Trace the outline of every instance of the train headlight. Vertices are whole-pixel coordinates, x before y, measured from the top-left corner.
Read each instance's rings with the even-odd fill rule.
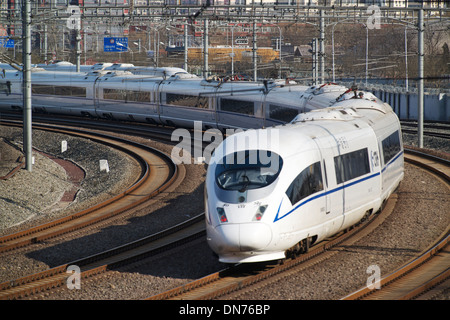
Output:
[[[259,206],[259,207],[254,217],[253,216],[253,221],[259,221],[261,220],[268,205],[263,205],[265,206]]]
[[[220,222],[223,223],[228,222],[225,212],[224,208],[218,207],[217,206],[217,210]]]

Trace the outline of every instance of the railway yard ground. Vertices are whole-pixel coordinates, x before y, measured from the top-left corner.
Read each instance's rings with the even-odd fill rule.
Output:
[[[351,246],[339,248],[340,253],[318,265],[311,266],[307,271],[288,278],[283,278],[263,287],[258,287],[241,295],[231,295],[223,299],[264,300],[332,300],[339,299],[361,287],[368,277],[366,270],[371,264],[380,266],[382,274],[388,273],[424,249],[450,225],[450,194],[445,183],[432,178],[430,174],[407,163],[405,167],[405,178],[397,191],[397,202],[395,212],[373,233]],[[139,167],[135,160],[123,153],[88,140],[35,130],[33,134],[33,146],[42,153],[37,153],[32,173],[20,169],[10,180],[0,180],[1,189],[0,202],[0,235],[9,234],[27,226],[46,222],[58,216],[75,212],[109,197],[133,183]],[[167,227],[203,211],[203,183],[206,170],[205,165],[186,165],[186,176],[182,184],[155,204],[139,206],[134,216],[102,229],[83,233],[80,239],[75,234],[61,243],[53,239],[33,245],[33,249],[4,254],[0,262],[0,282],[6,281],[27,275],[43,268],[53,267],[111,246],[116,246],[133,238],[138,238]],[[29,296],[25,299],[48,300],[109,300],[142,299],[220,270],[224,267],[212,254],[204,240],[199,239],[171,254],[162,254],[139,263],[110,271],[98,277],[83,282],[80,290],[70,290],[64,287]],[[0,176],[4,176],[13,169],[20,154],[21,129],[0,126]],[[424,146],[443,157],[450,158],[450,142],[425,139]],[[141,143],[149,144],[169,154],[172,146],[138,137],[133,137]],[[449,286],[444,290],[425,299],[431,300],[450,300],[450,290]],[[71,174],[71,165],[83,170],[84,177],[76,182]],[[109,173],[99,170],[99,159],[107,159],[110,167]],[[64,201],[64,195],[73,191],[75,187],[77,194],[75,202]],[[414,145],[415,136],[404,134],[404,144]],[[61,140],[68,141],[69,150],[61,154]],[[63,158],[71,164],[56,163],[53,156]]]
[[[112,148],[85,139],[54,133],[35,130],[33,134],[33,143],[35,162],[32,173],[25,170],[20,170],[10,179],[1,181],[2,191],[0,202],[0,209],[2,213],[0,220],[0,234],[6,229],[22,223],[35,217],[40,218],[42,222],[60,215],[73,213],[110,197],[134,182],[139,167],[136,161],[129,156]],[[0,176],[5,176],[13,167],[18,165],[17,159],[22,153],[17,149],[21,148],[22,130],[15,128],[0,127],[1,147]],[[108,160],[110,172],[100,171],[99,160]],[[61,152],[61,141],[67,141],[68,148],[66,152]],[[72,199],[66,197],[73,192]]]

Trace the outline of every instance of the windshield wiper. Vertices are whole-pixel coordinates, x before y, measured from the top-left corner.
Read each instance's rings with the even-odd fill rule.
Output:
[[[247,188],[250,183],[250,182],[249,178],[245,175],[242,175],[242,178],[245,178],[247,181],[244,183],[243,187],[239,190],[237,190],[241,193],[245,192]]]

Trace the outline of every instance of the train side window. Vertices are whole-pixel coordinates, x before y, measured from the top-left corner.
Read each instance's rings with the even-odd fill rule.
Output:
[[[384,158],[384,164],[386,164],[399,153],[401,149],[399,133],[400,132],[396,131],[390,135],[382,141],[382,145]]]
[[[32,84],[32,93],[35,94],[42,94],[55,95],[55,93],[54,86]]]
[[[238,100],[221,98],[220,103],[221,110],[226,111],[244,114],[253,115],[254,115],[254,102],[248,101],[244,101]]]
[[[103,93],[104,99],[112,100],[116,100],[128,102],[128,101],[139,102],[149,102],[150,100],[150,92],[140,91],[126,90],[108,89],[104,88]]]
[[[287,123],[288,122],[292,121],[298,114],[298,110],[277,105],[271,104],[269,106],[269,117],[272,119],[279,120]]]
[[[0,82],[0,92],[2,92],[6,94],[7,95],[11,94],[11,82],[9,81],[5,81],[7,82]]]
[[[104,99],[113,100],[126,100],[126,94],[125,90],[108,89],[104,88],[106,89],[103,89],[103,95]]]
[[[304,198],[319,191],[323,190],[323,183],[320,162],[315,162],[317,163],[312,164],[306,168],[296,177],[288,188],[286,194],[290,200],[292,205],[298,202]]]
[[[35,94],[57,95],[60,96],[69,96],[86,97],[86,88],[80,87],[62,86],[58,86],[42,85],[32,84],[32,93]]]
[[[166,103],[174,105],[191,107],[207,109],[208,107],[208,98],[203,96],[197,96],[180,94],[170,93],[166,93]]]
[[[56,95],[71,96],[82,97],[86,97],[86,89],[84,88],[79,87],[61,86],[55,86],[54,89],[54,94]]]
[[[338,184],[351,180],[357,177],[361,176],[370,172],[370,167],[368,155],[368,150],[369,149],[365,148],[338,156],[334,158],[336,174],[336,179]]]
[[[133,91],[130,90],[126,91],[126,99],[127,101],[142,102],[149,102],[150,100],[150,92],[142,91]]]
[[[82,97],[86,97],[86,88],[76,87],[71,87],[71,95],[73,96]]]

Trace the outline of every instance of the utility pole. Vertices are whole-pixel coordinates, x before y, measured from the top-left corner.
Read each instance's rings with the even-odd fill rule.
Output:
[[[76,72],[80,72],[81,58],[81,34],[80,29],[76,29],[76,67]]]
[[[73,5],[69,5],[67,9],[67,11],[70,15],[66,23],[66,25],[69,29],[74,30],[75,30],[76,48],[76,71],[80,73],[81,55],[81,32],[80,34],[81,26],[81,17],[80,10],[79,6]]]
[[[209,73],[208,62],[208,52],[209,46],[208,41],[209,43],[208,37],[209,29],[208,31],[208,26],[209,22],[208,19],[205,19],[204,22],[204,59],[203,76],[205,79],[207,78]]]
[[[253,54],[253,81],[256,82],[257,82],[257,44],[256,25],[256,19],[254,19],[253,24],[253,50],[252,48]]]
[[[320,30],[319,45],[320,66],[320,83],[324,83],[325,81],[325,47],[324,43],[325,39],[325,30],[324,15],[324,11],[320,9],[320,27],[319,25]]]
[[[188,21],[186,20],[184,28],[184,68],[187,72],[188,70]]]
[[[47,24],[44,24],[43,28],[44,30],[44,39],[43,48],[44,46],[43,53],[44,63],[46,63],[47,65],[48,59],[48,54],[47,56],[48,48],[48,39]]]
[[[318,40],[319,39],[315,38],[308,44],[311,46],[311,49],[307,50],[312,54],[312,85],[316,85],[318,82],[318,51],[317,44]]]
[[[31,9],[30,0],[24,0],[22,6],[22,28],[23,58],[22,80],[23,88],[23,151],[25,155],[26,164],[26,168],[30,173],[32,170],[32,104],[31,97],[32,93],[31,86]]]
[[[418,22],[418,75],[418,147],[423,149],[423,133],[424,111],[424,28],[425,30],[424,21],[424,11],[422,7],[419,11]]]

